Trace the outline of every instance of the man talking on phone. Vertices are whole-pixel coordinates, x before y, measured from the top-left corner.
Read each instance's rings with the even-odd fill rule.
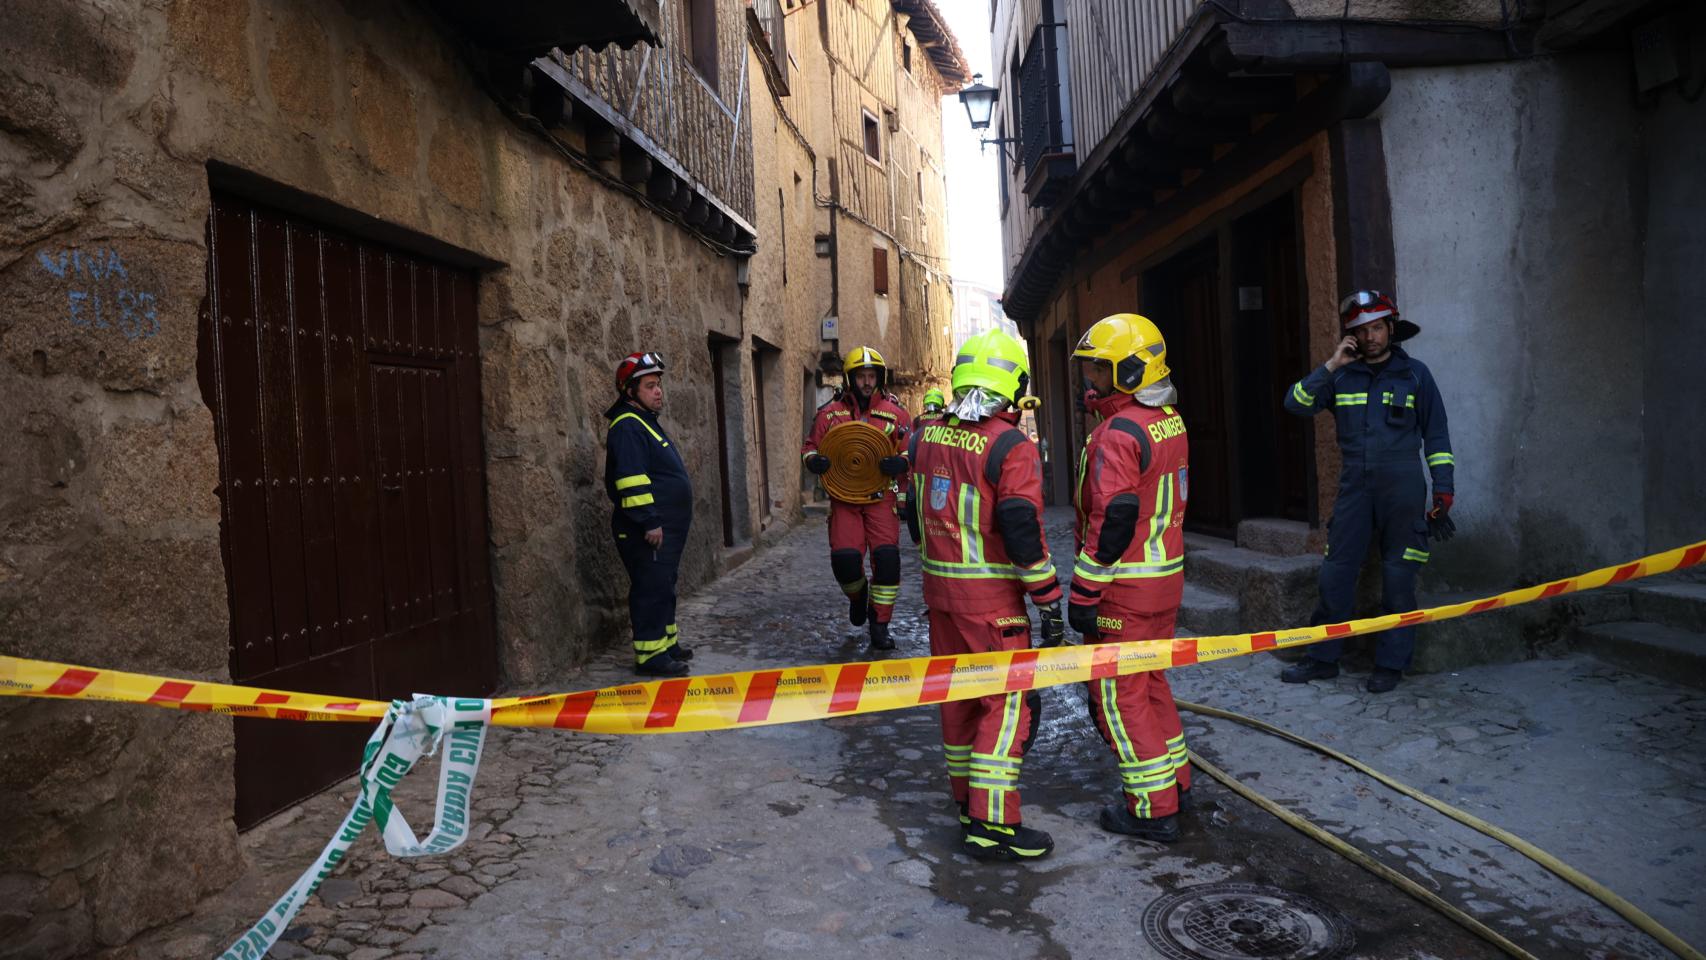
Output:
[[[1356,579],[1371,542],[1377,544],[1381,558],[1383,613],[1401,613],[1416,609],[1415,577],[1429,558],[1428,539],[1448,540],[1456,529],[1449,516],[1453,501],[1454,469],[1445,408],[1430,370],[1396,344],[1420,333],[1418,325],[1401,318],[1393,298],[1374,290],[1361,290],[1345,298],[1340,305],[1342,339],[1326,362],[1294,385],[1284,400],[1287,411],[1306,418],[1324,410],[1334,413],[1342,461],[1340,482],[1329,526],[1327,552],[1319,574],[1319,598],[1314,623],[1343,623],[1353,617]],[[1372,694],[1392,691],[1411,662],[1416,628],[1407,625],[1377,635],[1375,666],[1365,685]],[[1281,672],[1283,682],[1298,683],[1337,677],[1342,638],[1309,645],[1306,657]],[[1431,478],[1431,498],[1422,468],[1424,461]]]

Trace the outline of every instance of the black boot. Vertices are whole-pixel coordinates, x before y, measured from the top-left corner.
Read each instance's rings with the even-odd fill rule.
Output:
[[[1375,667],[1371,673],[1366,683],[1367,692],[1379,694],[1391,691],[1397,686],[1402,676],[1402,672],[1394,669],[1379,667]]]
[[[870,623],[870,644],[872,649],[885,651],[895,649],[895,643],[890,636],[888,623],[878,621],[873,619]]]
[[[692,660],[694,651],[681,645],[677,642],[664,651],[676,659],[684,662]]]
[[[657,654],[645,661],[637,664],[635,668],[636,673],[648,676],[671,677],[677,677],[685,675],[690,671],[686,661],[675,659],[667,650]]]
[[[1155,818],[1139,818],[1132,814],[1123,802],[1106,806],[1102,809],[1099,819],[1102,829],[1157,842],[1171,843],[1180,839],[1181,831],[1176,814]]]
[[[1338,676],[1339,668],[1337,664],[1317,660],[1307,656],[1283,670],[1279,678],[1285,683],[1303,683],[1316,680],[1331,679]]]
[[[997,824],[971,819],[962,829],[961,846],[962,851],[978,859],[995,860],[1019,860],[1040,859],[1052,851],[1054,845],[1051,837],[1047,833],[1017,824]]]
[[[864,588],[849,597],[849,610],[848,614],[850,622],[853,626],[860,626],[866,623],[869,612],[868,592]]]

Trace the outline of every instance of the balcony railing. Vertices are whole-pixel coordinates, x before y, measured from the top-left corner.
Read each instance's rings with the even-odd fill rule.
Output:
[[[781,87],[780,93],[785,96],[789,94],[789,66],[784,11],[780,0],[753,0],[753,12],[763,29],[778,76]]]
[[[533,0],[488,0],[477,5],[456,0],[431,0],[440,13],[469,38],[497,52],[528,58],[556,48],[571,52],[582,47],[598,51],[613,43],[625,49],[638,44],[659,45],[660,6],[657,0],[580,0],[570,3],[540,3]]]
[[[1027,170],[1033,170],[1044,154],[1072,152],[1069,77],[1064,67],[1066,24],[1045,22],[1035,29],[1021,64],[1019,90],[1020,102],[1021,162]]]
[[[1045,22],[1035,27],[1019,69],[1019,157],[1025,171],[1025,191],[1031,206],[1049,206],[1067,186],[1077,168],[1074,154],[1070,80],[1066,59],[1066,23]]]

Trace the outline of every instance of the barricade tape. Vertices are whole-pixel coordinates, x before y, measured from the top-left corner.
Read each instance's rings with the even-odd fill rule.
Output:
[[[1630,562],[1482,599],[1307,628],[1183,639],[1167,639],[770,669],[630,683],[590,691],[489,701],[492,725],[544,727],[613,734],[697,732],[806,721],[907,708],[1172,668],[1471,615],[1693,567],[1706,559],[1706,540]],[[119,701],[243,716],[314,721],[376,721],[391,708],[380,702],[166,678],[0,656],[0,694]]]
[[[449,853],[467,838],[470,801],[487,725],[551,727],[601,733],[656,733],[717,730],[823,719],[994,695],[1199,663],[1486,612],[1691,567],[1706,559],[1706,540],[1635,561],[1479,600],[1296,630],[1183,639],[1153,640],[755,671],[637,683],[577,693],[493,700],[416,695],[414,701],[384,703],[152,676],[0,656],[0,694],[137,703],[230,715],[311,721],[379,721],[364,750],[357,801],[321,854],[262,918],[221,954],[219,960],[256,960],[265,956],[322,881],[336,870],[366,826],[378,820],[387,850],[396,857]],[[425,840],[418,840],[391,798],[392,790],[421,758],[435,754],[447,735],[451,743],[441,766],[435,827]]]
[[[490,700],[456,699],[419,695],[412,701],[390,703],[364,748],[359,778],[359,793],[350,811],[314,862],[255,924],[219,955],[219,960],[256,960],[265,956],[319,885],[339,867],[352,845],[370,823],[377,821],[388,853],[398,857],[414,857],[446,853],[459,847],[468,834],[471,791],[479,766],[487,723],[490,717]],[[421,758],[433,755],[445,740],[450,744],[442,761],[434,828],[425,840],[418,839],[390,798],[394,788]]]

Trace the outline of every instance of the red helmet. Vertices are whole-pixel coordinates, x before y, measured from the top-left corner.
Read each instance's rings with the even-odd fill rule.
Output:
[[[632,381],[647,374],[662,374],[666,368],[660,352],[636,352],[630,354],[619,363],[616,372],[616,386],[618,393],[626,393],[627,388]]]
[[[1355,328],[1376,320],[1389,318],[1393,326],[1393,341],[1407,340],[1419,333],[1419,326],[1401,318],[1393,298],[1376,290],[1360,290],[1344,298],[1340,304],[1341,326],[1342,333],[1348,334]]]

